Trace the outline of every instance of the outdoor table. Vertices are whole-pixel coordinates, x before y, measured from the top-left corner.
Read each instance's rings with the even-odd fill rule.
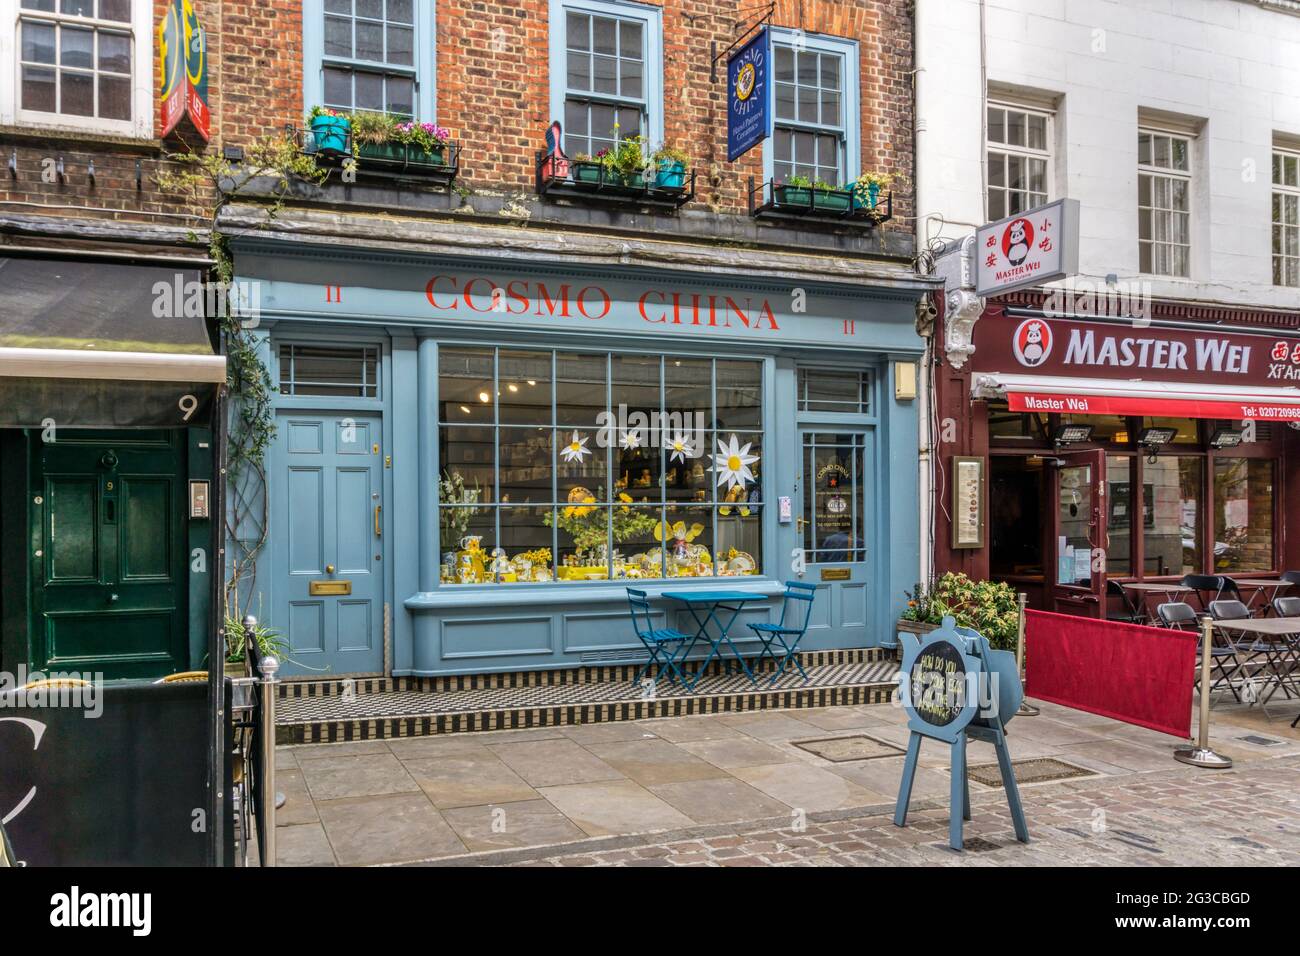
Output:
[[[1154,595],[1164,595],[1167,603],[1178,601],[1190,590],[1177,582],[1171,582],[1166,584],[1143,582],[1123,582],[1121,586],[1128,590],[1138,593],[1142,608],[1149,618],[1159,621],[1158,615],[1151,614],[1147,603],[1149,598]]]
[[[1300,634],[1300,617],[1276,617],[1267,619],[1252,618],[1216,621],[1215,626],[1223,630],[1253,634],[1291,646],[1294,654],[1298,644],[1292,638]],[[1300,694],[1300,688],[1296,688],[1292,674],[1295,667],[1294,657],[1287,664],[1286,672],[1277,671],[1275,662],[1270,661],[1274,666],[1274,685],[1260,703],[1267,703],[1277,688],[1281,687],[1288,698],[1291,697],[1288,685]]]
[[[662,592],[663,597],[683,604],[696,622],[698,628],[683,658],[683,662],[699,641],[708,641],[711,649],[690,685],[692,691],[711,662],[720,652],[724,642],[738,662],[751,683],[755,683],[754,675],[731,640],[728,633],[745,603],[767,600],[766,595],[736,590]],[[716,636],[710,634],[708,625],[711,620],[718,631]],[[718,610],[732,612],[724,623]]]
[[[1269,608],[1277,597],[1279,591],[1283,588],[1288,588],[1292,586],[1291,582],[1272,579],[1256,579],[1234,578],[1234,582],[1239,588],[1246,587],[1255,589],[1251,595],[1250,599],[1245,602],[1248,609],[1253,612],[1254,602],[1268,587],[1273,589],[1271,596],[1265,601],[1265,611]]]

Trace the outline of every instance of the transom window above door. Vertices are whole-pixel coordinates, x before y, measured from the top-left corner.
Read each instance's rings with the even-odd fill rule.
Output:
[[[992,103],[987,109],[987,155],[988,219],[992,221],[1014,215],[1047,203],[1049,194],[1051,114],[1044,111]]]
[[[304,57],[305,103],[309,106],[318,104],[342,111],[367,111],[432,121],[434,101],[433,91],[434,0],[304,0]]]
[[[642,135],[649,151],[662,141],[661,11],[638,3],[582,0],[552,0],[552,111],[563,120],[564,149],[569,156],[595,156],[603,150],[613,149],[620,140]]]
[[[283,344],[279,348],[280,368],[279,390],[282,395],[299,396],[379,398],[378,371],[378,349],[371,347],[327,347],[291,344]]]

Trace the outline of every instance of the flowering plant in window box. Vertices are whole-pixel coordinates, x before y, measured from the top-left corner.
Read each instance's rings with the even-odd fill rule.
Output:
[[[835,186],[819,179],[814,182],[805,176],[795,175],[784,181],[777,181],[774,187],[777,202],[784,205],[795,205],[833,211],[847,211],[851,204],[851,198],[847,190],[837,190]]]
[[[865,171],[853,183],[846,187],[852,194],[853,208],[867,210],[874,215],[878,215],[877,207],[882,193],[904,177],[900,174]]]
[[[352,131],[357,157],[385,164],[422,167],[438,167],[446,165],[446,154],[450,136],[446,129],[431,123],[418,123],[411,121],[401,121],[390,115],[371,112],[359,112],[352,115]]]
[[[689,161],[689,156],[684,149],[662,145],[649,157],[656,169],[655,178],[655,187],[661,189],[680,190],[684,188],[686,165]]]
[[[612,149],[604,149],[597,153],[597,157],[605,167],[607,179],[624,186],[640,189],[645,185],[645,172],[647,165],[642,137],[636,134],[618,141]]]
[[[308,115],[308,124],[313,134],[315,145],[318,151],[346,154],[350,152],[348,143],[351,126],[351,120],[348,114],[317,105],[313,107]]]

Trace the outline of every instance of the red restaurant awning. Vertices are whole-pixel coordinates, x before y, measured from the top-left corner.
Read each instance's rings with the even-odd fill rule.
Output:
[[[1005,396],[1010,410],[1078,415],[1121,415],[1267,421],[1300,421],[1300,388],[1243,388],[1219,385],[1196,385],[994,373],[976,373],[971,386],[976,397]]]

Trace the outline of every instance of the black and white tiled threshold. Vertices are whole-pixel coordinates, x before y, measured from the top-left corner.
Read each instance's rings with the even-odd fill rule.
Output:
[[[754,686],[743,674],[710,669],[691,693],[665,677],[657,682],[651,697],[643,683],[631,683],[638,666],[588,669],[611,672],[609,679],[558,680],[544,678],[573,672],[525,672],[457,678],[424,679],[431,683],[468,679],[470,686],[464,689],[361,689],[368,682],[356,681],[355,692],[281,697],[277,704],[278,743],[315,743],[513,729],[769,709],[807,708],[888,702],[895,692],[897,664],[890,652],[864,648],[854,651],[810,652],[800,656],[809,678],[807,682],[792,666],[770,687],[771,665]]]

